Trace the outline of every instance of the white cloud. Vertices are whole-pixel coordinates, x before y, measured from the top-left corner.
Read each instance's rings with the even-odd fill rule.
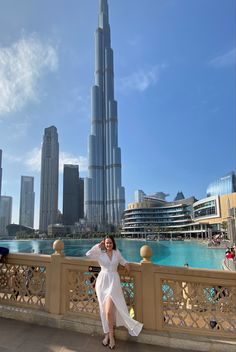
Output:
[[[214,66],[216,68],[223,68],[235,65],[236,63],[236,48],[234,48],[234,49],[222,55],[216,57],[210,61],[210,65]]]
[[[81,172],[86,171],[87,171],[87,158],[83,156],[75,156],[71,154],[64,152],[60,152],[59,155],[59,172],[63,174],[63,165],[66,164],[77,164],[79,165],[79,169]],[[33,150],[26,155],[26,159],[24,160],[23,161],[28,168],[29,171],[36,172],[40,172],[41,168],[41,148],[34,148]]]
[[[40,172],[41,168],[41,147],[39,148],[35,148],[27,154],[25,160],[24,159],[24,164],[27,166],[30,171],[36,172]]]
[[[3,159],[6,160],[11,163],[18,163],[22,162],[22,157],[20,157],[14,156],[6,152],[4,152],[3,155]]]
[[[13,139],[17,140],[27,136],[28,130],[31,125],[31,123],[28,116],[22,121],[17,122],[10,124],[8,122],[8,130],[10,130],[9,135],[9,139]]]
[[[60,152],[59,161],[59,170],[62,174],[63,170],[63,165],[66,164],[78,164],[79,166],[79,171],[82,172],[87,171],[87,158],[83,156],[79,156],[77,157],[65,152]]]
[[[3,114],[20,110],[25,106],[27,102],[39,100],[38,86],[40,78],[45,71],[56,71],[58,64],[58,59],[56,50],[50,44],[41,42],[35,34],[30,36],[21,38],[18,42],[14,43],[11,47],[0,48],[0,114]]]
[[[119,80],[118,81],[118,88],[124,91],[134,90],[142,92],[146,90],[150,87],[155,85],[159,79],[161,71],[167,67],[167,65],[163,64],[159,65],[156,65],[146,70],[141,69],[128,76],[124,77]]]

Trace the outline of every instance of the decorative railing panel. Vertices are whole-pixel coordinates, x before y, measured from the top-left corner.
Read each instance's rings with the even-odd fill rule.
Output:
[[[42,265],[31,266],[20,264],[8,264],[4,263],[0,265],[0,302],[6,302],[13,303],[19,305],[24,305],[36,307],[45,307],[46,276],[46,267]]]
[[[165,328],[191,329],[192,330],[198,331],[202,330],[212,332],[218,332],[236,333],[236,288],[228,285],[221,285],[199,282],[184,281],[180,280],[162,279],[162,302],[163,324]]]
[[[129,275],[120,274],[121,284],[124,296],[127,306],[128,310],[133,318],[135,317],[135,279],[133,276]]]
[[[67,308],[70,313],[82,313],[89,314],[95,316],[99,316],[99,306],[95,290],[95,286],[98,273],[96,272],[85,271],[75,270],[68,270],[67,282],[68,282],[68,296],[69,304],[67,301]],[[135,299],[135,283],[134,278],[126,275],[121,274],[121,284],[126,302],[131,315],[134,316],[135,308],[134,297]]]
[[[68,308],[69,312],[78,313],[85,313],[87,314],[98,315],[99,309],[97,298],[95,290],[95,286],[97,273],[88,272],[84,272],[77,270],[68,270],[68,274],[69,306]]]

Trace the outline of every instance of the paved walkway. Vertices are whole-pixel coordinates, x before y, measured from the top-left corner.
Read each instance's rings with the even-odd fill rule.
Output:
[[[98,336],[83,334],[77,332],[40,326],[6,318],[0,318],[0,352],[107,352],[111,350],[108,348],[101,345],[101,336]],[[189,350],[175,349],[131,342],[126,342],[118,340],[116,343],[115,351],[126,352],[194,352]]]

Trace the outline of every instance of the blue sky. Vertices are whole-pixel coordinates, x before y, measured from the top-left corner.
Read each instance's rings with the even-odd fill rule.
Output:
[[[172,200],[178,191],[182,191],[186,197],[193,195],[199,199],[205,196],[208,184],[219,177],[236,168],[235,121],[236,112],[235,95],[235,58],[236,54],[235,21],[236,5],[235,0],[109,0],[109,9],[115,68],[115,95],[118,102],[119,144],[122,150],[122,177],[126,192],[126,203],[133,201],[134,190],[140,189],[149,194],[158,191],[169,193],[168,200]],[[40,176],[40,150],[44,128],[55,124],[58,130],[60,147],[61,171],[63,163],[79,163],[81,177],[87,176],[87,141],[90,130],[90,90],[94,82],[94,35],[98,21],[98,0],[0,0],[0,147],[3,151],[3,177],[2,194],[13,196],[13,221],[17,223],[19,219],[20,175],[34,176],[36,197],[35,212],[35,226],[38,227]],[[59,209],[62,210],[62,174],[60,171],[60,184]]]

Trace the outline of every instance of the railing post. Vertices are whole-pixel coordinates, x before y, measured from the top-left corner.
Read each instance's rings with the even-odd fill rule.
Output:
[[[153,272],[153,265],[150,259],[152,255],[152,250],[149,246],[145,245],[140,248],[140,254],[143,259],[141,262],[142,280],[142,302],[143,312],[142,312],[144,328],[150,330],[156,330],[156,309],[155,288],[155,284]]]
[[[55,251],[51,256],[51,266],[49,278],[49,312],[53,314],[61,314],[61,308],[62,280],[62,273],[61,262],[64,255],[62,251],[64,247],[64,243],[60,240],[56,240],[53,244],[53,248]]]

